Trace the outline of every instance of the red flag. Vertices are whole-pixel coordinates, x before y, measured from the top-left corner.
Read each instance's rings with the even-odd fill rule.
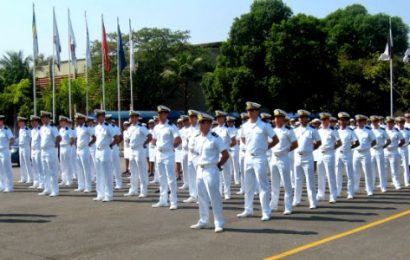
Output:
[[[104,61],[105,70],[108,72],[110,71],[110,66],[108,54],[108,46],[106,37],[106,33],[104,23],[102,20],[102,46]]]

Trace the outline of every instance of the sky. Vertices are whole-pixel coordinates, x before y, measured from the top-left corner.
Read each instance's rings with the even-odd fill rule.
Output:
[[[55,7],[57,20],[62,48],[62,59],[66,59],[68,55],[68,44],[67,9],[70,8],[72,22],[77,43],[77,58],[85,57],[85,21],[84,12],[87,11],[88,22],[91,40],[101,39],[101,14],[104,14],[104,20],[107,32],[116,32],[116,20],[119,16],[121,30],[124,34],[129,32],[128,20],[131,19],[133,30],[137,30],[144,27],[150,27],[169,28],[173,30],[190,30],[190,43],[202,43],[226,40],[232,23],[236,17],[248,12],[253,0],[71,0],[67,1],[55,0],[34,0],[35,5],[39,46],[39,51],[47,56],[52,54],[52,35],[53,31],[52,14],[52,8]],[[32,55],[32,35],[31,31],[32,17],[32,0],[0,0],[0,57],[7,51],[15,51],[22,50],[25,55]],[[359,3],[365,6],[370,13],[385,13],[389,15],[401,17],[406,24],[410,25],[410,0],[405,0],[283,0],[292,9],[294,14],[303,13],[321,18],[338,9],[354,3]]]

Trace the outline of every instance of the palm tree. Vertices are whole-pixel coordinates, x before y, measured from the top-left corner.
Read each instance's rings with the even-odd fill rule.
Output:
[[[169,59],[168,64],[165,69],[161,74],[162,78],[169,81],[173,83],[180,89],[182,89],[184,98],[184,107],[185,113],[187,113],[188,107],[188,95],[189,97],[188,88],[189,84],[197,81],[200,77],[201,73],[203,70],[204,61],[202,57],[195,57],[194,55],[185,52],[174,58]]]
[[[2,79],[4,87],[10,85],[19,83],[23,79],[32,79],[31,75],[30,66],[31,57],[24,57],[23,53],[22,51],[14,52],[9,50],[0,60],[0,76]]]

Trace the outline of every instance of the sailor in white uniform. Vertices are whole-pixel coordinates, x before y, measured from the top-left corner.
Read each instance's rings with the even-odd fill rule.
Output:
[[[396,120],[397,127],[400,131],[403,136],[405,143],[399,148],[399,152],[401,157],[401,167],[403,174],[404,183],[405,187],[409,187],[410,185],[410,178],[409,161],[408,153],[409,153],[408,148],[410,140],[410,129],[405,127],[405,118],[403,117],[397,117]]]
[[[44,179],[45,177],[42,169],[41,160],[41,147],[40,124],[40,117],[39,117],[35,115],[31,115],[30,118],[32,130],[31,128],[31,156],[33,180],[33,185],[29,187],[32,188],[43,189],[44,187]]]
[[[60,155],[61,177],[61,185],[71,186],[73,181],[73,172],[72,168],[77,165],[72,163],[73,159],[72,158],[73,154],[72,153],[72,147],[75,143],[75,136],[71,128],[70,129],[67,125],[68,118],[64,116],[59,116],[59,121],[60,125],[59,134],[61,136],[60,149]]]
[[[114,177],[115,183],[115,189],[118,190],[122,188],[122,182],[123,184],[122,175],[120,162],[120,158],[119,145],[122,142],[123,138],[120,128],[113,122],[111,114],[107,114],[106,119],[106,121],[113,130],[115,134],[116,138],[116,140],[111,140],[113,141],[113,145],[111,149],[112,155],[112,173]]]
[[[10,150],[15,141],[14,136],[10,129],[5,124],[5,116],[0,114],[0,191],[5,192],[13,192],[13,177],[11,159],[11,154]]]
[[[21,175],[19,183],[32,183],[33,179],[31,165],[31,153],[30,149],[31,137],[31,130],[27,127],[26,123],[27,119],[24,117],[17,117],[18,124],[19,128],[19,137],[18,139],[19,151],[20,173]]]

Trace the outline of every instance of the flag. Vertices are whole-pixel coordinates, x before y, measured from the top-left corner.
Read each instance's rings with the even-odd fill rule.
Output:
[[[77,62],[76,57],[76,42],[73,29],[72,26],[70,15],[70,11],[68,8],[68,23],[69,29],[69,42],[71,58],[71,63],[75,66]]]
[[[135,65],[134,56],[133,41],[132,30],[131,23],[131,19],[129,19],[129,40],[130,56],[130,71],[133,72],[135,71]]]
[[[409,46],[405,52],[403,59],[404,64],[405,63],[408,63],[410,60],[410,48]]]
[[[380,56],[378,60],[383,61],[387,61],[391,59],[392,57],[393,38],[392,34],[391,25],[391,17],[389,20],[389,32],[388,39],[386,45],[385,50]]]
[[[119,63],[118,66],[120,73],[121,73],[126,66],[125,54],[124,52],[122,38],[121,32],[120,29],[119,20],[117,17],[117,62]]]
[[[91,69],[92,68],[91,55],[90,46],[89,33],[87,19],[86,12],[85,14],[86,30],[86,64],[87,68]]]
[[[58,29],[56,20],[54,8],[53,9],[53,43],[55,47],[56,55],[56,64],[59,70],[60,70],[61,60],[60,56],[61,50],[61,46],[60,42]]]
[[[106,33],[103,19],[102,22],[102,47],[104,62],[105,69],[108,73],[110,70],[110,66],[108,54],[108,46],[106,37]]]
[[[38,44],[38,40],[36,24],[35,11],[34,9],[35,7],[33,2],[33,14],[32,27],[33,45],[33,55],[35,60],[38,56],[39,52]]]

